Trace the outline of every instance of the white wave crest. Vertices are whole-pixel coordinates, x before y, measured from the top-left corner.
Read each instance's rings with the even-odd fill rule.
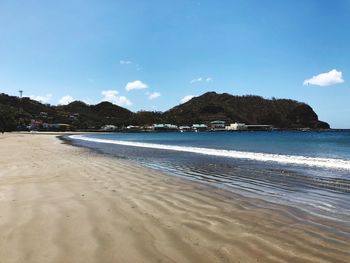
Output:
[[[310,166],[331,169],[335,169],[350,170],[350,160],[337,159],[331,158],[318,158],[302,156],[288,155],[276,154],[262,153],[238,151],[196,147],[181,146],[136,142],[113,140],[93,138],[87,137],[80,135],[71,135],[70,138],[92,142],[138,147],[185,152],[207,155],[240,159],[245,159],[266,162],[272,162],[284,164],[290,164],[306,166]]]

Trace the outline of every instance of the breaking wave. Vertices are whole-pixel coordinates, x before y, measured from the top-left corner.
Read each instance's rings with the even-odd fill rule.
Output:
[[[184,146],[168,145],[148,143],[113,140],[93,138],[80,135],[71,135],[70,138],[75,139],[92,142],[138,147],[173,151],[193,153],[207,155],[231,158],[251,160],[263,162],[271,162],[283,164],[287,164],[307,166],[332,169],[350,170],[350,160],[337,159],[333,158],[320,158],[303,156],[262,153],[228,150],[197,147]]]

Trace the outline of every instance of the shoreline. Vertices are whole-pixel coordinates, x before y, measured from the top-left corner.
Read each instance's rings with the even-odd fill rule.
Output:
[[[183,133],[181,132],[188,133],[220,133],[224,132],[229,133],[265,133],[278,132],[282,133],[291,132],[298,132],[302,133],[307,132],[314,132],[318,133],[350,131],[350,128],[339,128],[319,129],[297,128],[277,128],[270,130],[205,130],[191,131],[169,130],[126,130],[128,129],[122,130],[115,130],[111,131],[105,130],[79,130],[57,131],[34,130],[30,131],[8,131],[5,133],[18,134],[45,134],[49,135],[50,134],[54,135],[65,134],[77,135],[82,134],[105,134],[122,133],[120,134],[127,133]]]
[[[0,241],[0,262],[44,262],[257,262],[348,262],[350,258],[348,250],[349,232],[344,228],[344,236],[333,234],[332,226],[322,227],[325,222],[314,222],[306,214],[298,215],[297,211],[292,212],[288,208],[248,199],[208,185],[162,174],[161,172],[139,166],[128,160],[119,159],[96,153],[85,148],[68,145],[55,137],[61,134],[42,134],[35,136],[20,133],[0,135],[0,208],[2,212],[0,219],[0,230],[2,234]]]

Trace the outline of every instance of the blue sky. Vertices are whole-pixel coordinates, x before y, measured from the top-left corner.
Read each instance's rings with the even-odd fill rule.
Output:
[[[65,1],[30,1],[0,0],[0,92],[16,95],[19,89],[24,90],[24,95],[52,104],[67,103],[73,98],[92,103],[108,100],[133,110],[165,110],[180,103],[185,96],[202,94],[207,91],[227,92],[235,95],[252,94],[271,97],[296,99],[310,104],[318,114],[320,119],[327,121],[335,128],[350,128],[349,77],[350,65],[350,0],[289,0],[191,1],[146,0],[102,1],[77,0]]]

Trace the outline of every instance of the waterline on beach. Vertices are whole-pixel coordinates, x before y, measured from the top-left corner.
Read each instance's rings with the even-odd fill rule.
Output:
[[[77,135],[69,137],[73,144],[84,146],[121,158],[133,160],[144,166],[162,171],[171,176],[178,176],[223,188],[246,197],[259,199],[300,209],[308,213],[319,217],[349,224],[350,210],[350,195],[349,164],[348,153],[342,148],[331,146],[332,152],[327,153],[314,151],[312,156],[306,152],[310,152],[310,145],[317,149],[322,141],[339,140],[339,135],[342,141],[344,134],[274,133],[208,134],[181,134],[177,133],[169,134],[112,134]],[[306,137],[315,136],[314,142],[299,149]],[[271,147],[265,152],[254,152],[250,151],[253,147],[257,150],[262,149],[262,145]],[[299,141],[297,148],[289,142],[292,136],[295,141]],[[267,145],[266,140],[272,143]]]
[[[350,161],[348,160],[327,158],[319,158],[302,156],[261,153],[238,151],[217,149],[194,147],[180,146],[157,144],[150,143],[134,142],[114,140],[103,139],[93,138],[88,137],[79,135],[73,135],[69,138],[92,142],[101,143],[114,144],[118,145],[139,147],[163,150],[167,150],[200,154],[215,156],[258,161],[265,162],[272,162],[284,164],[301,165],[322,168],[331,169],[335,169],[350,170]]]

